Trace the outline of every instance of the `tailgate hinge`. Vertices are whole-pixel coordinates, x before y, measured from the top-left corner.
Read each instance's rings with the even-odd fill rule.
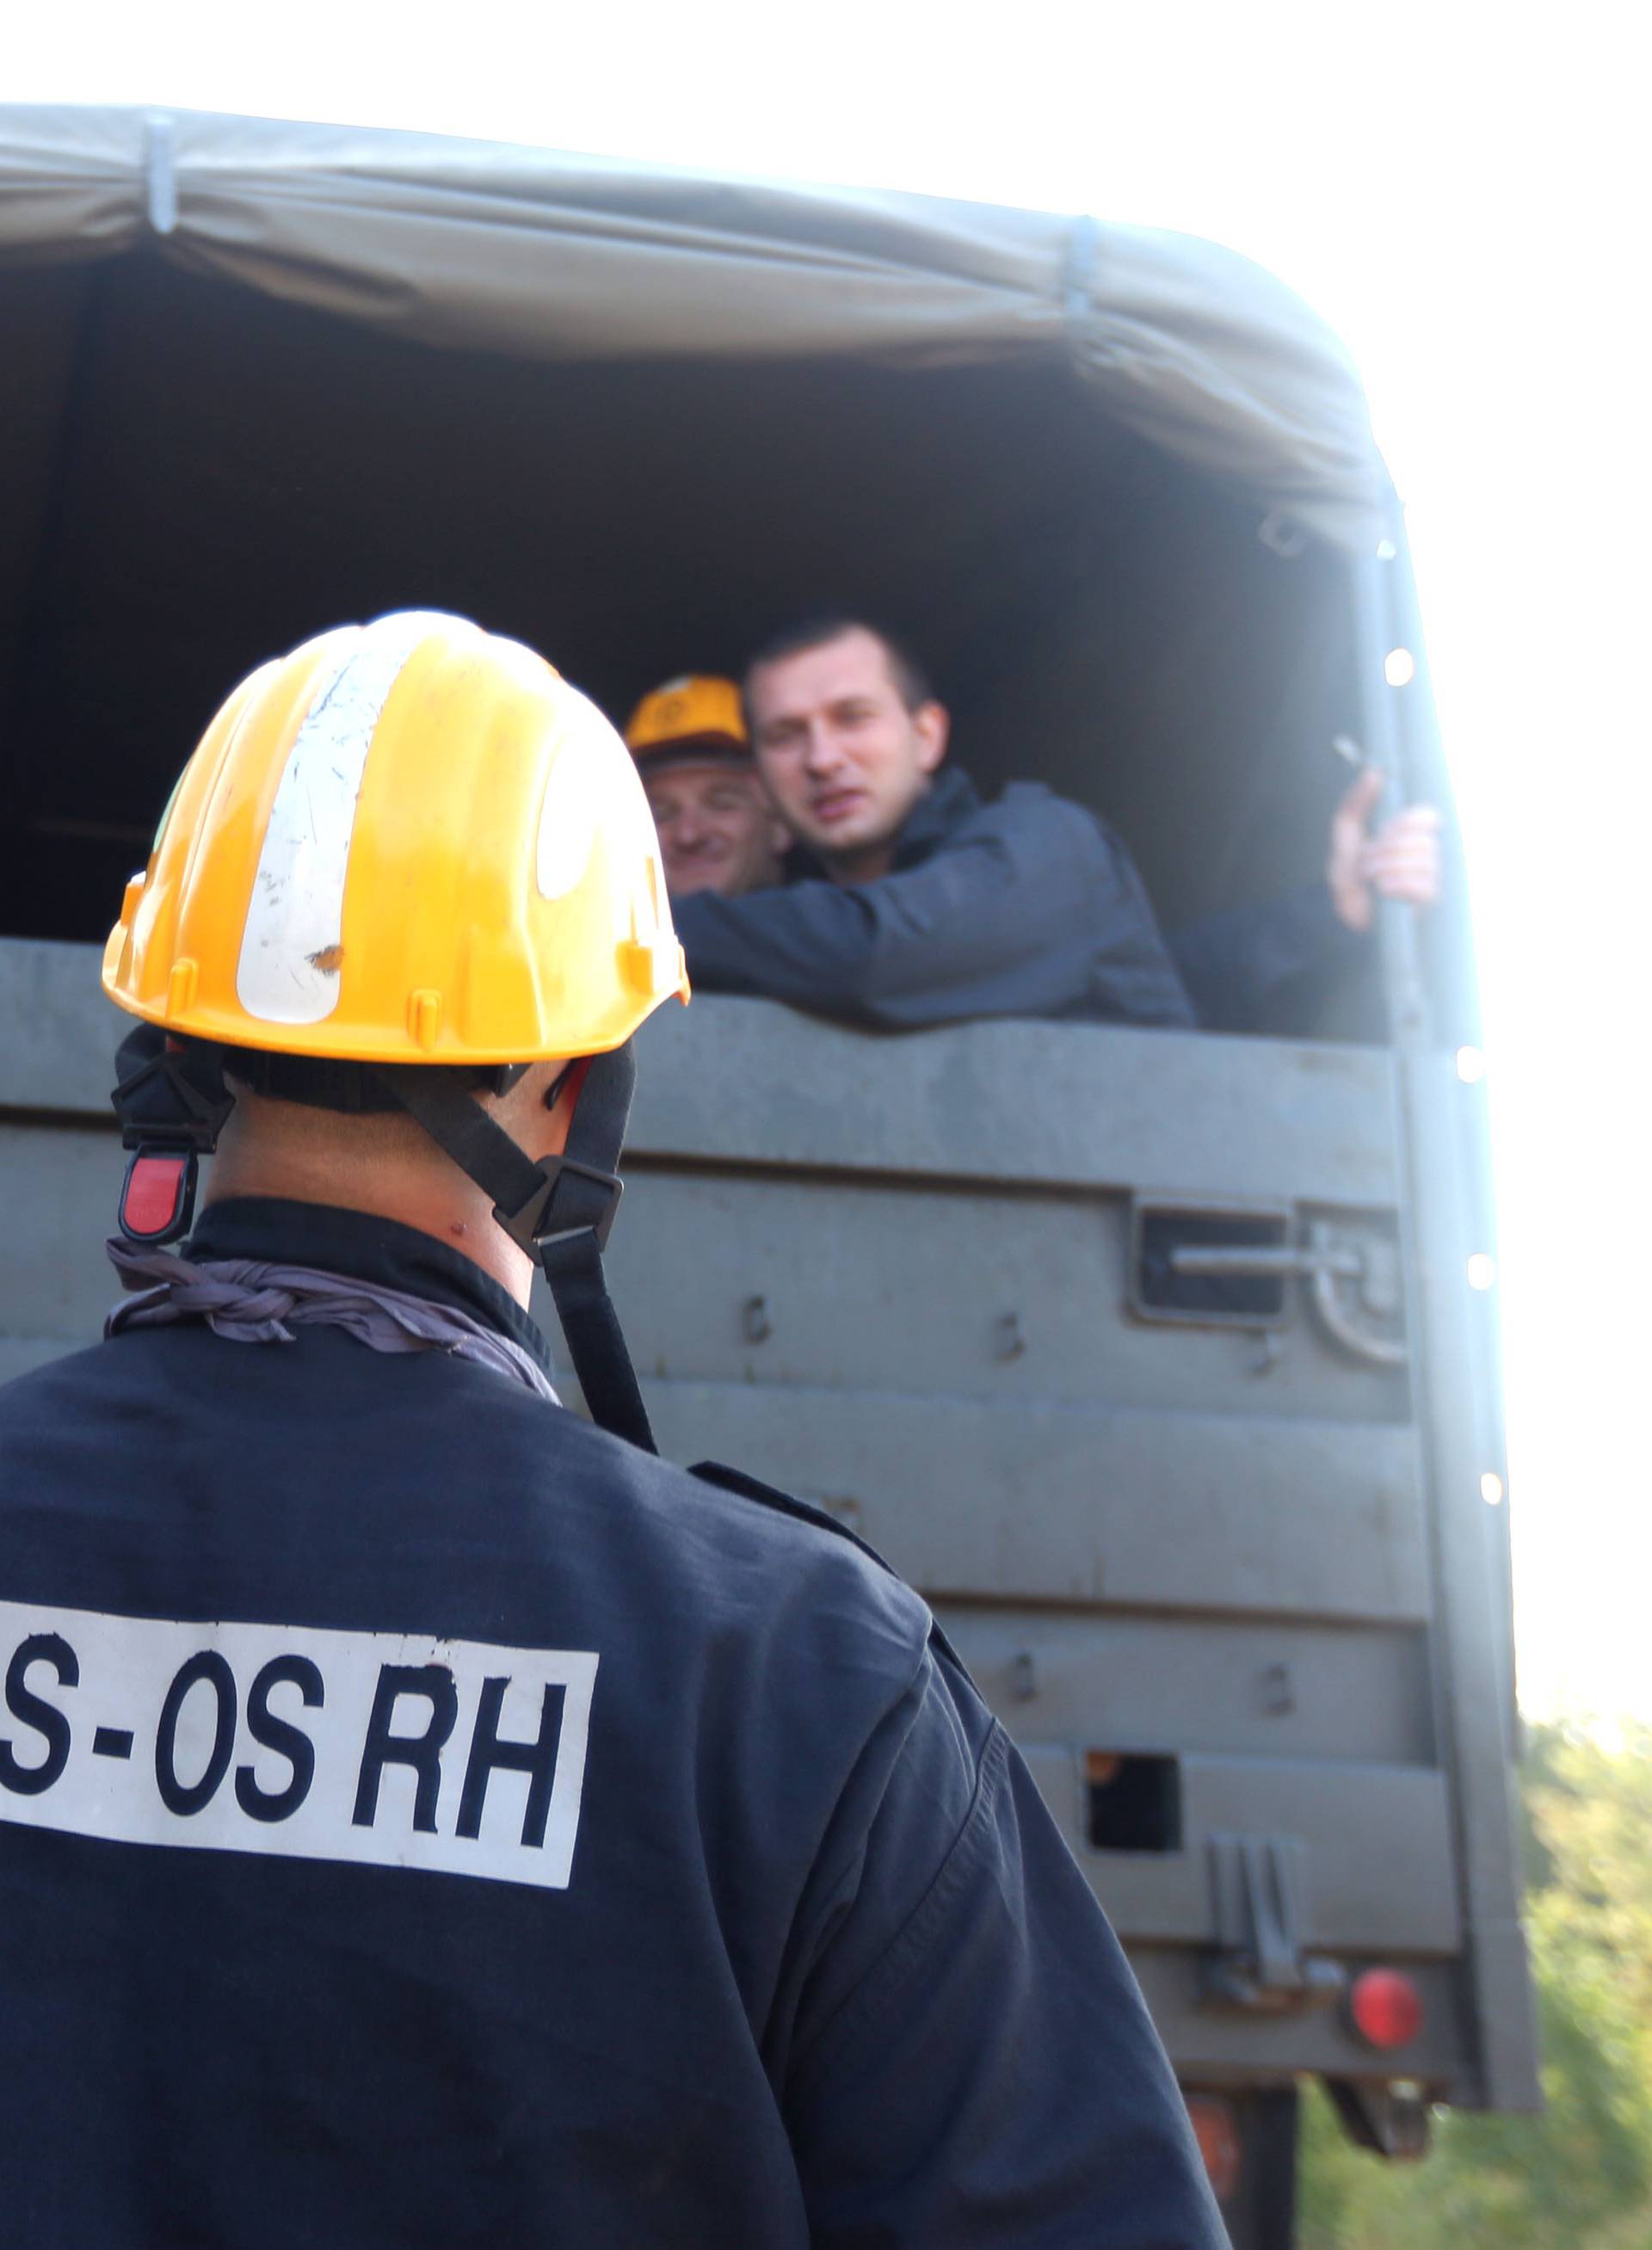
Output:
[[[1306,1848],[1301,1839],[1248,1833],[1217,1833],[1208,1839],[1216,1952],[1204,1965],[1204,1994],[1212,2004],[1269,2013],[1298,2013],[1330,2006],[1339,1997],[1345,1982],[1345,1971],[1337,1963],[1310,1957],[1303,1950],[1301,1908]]]

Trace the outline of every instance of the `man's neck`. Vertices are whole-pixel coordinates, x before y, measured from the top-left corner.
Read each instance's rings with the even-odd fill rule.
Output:
[[[892,839],[880,844],[869,845],[845,853],[822,854],[822,864],[830,880],[840,887],[852,887],[874,881],[888,873],[893,863],[895,839]]]
[[[415,1176],[401,1178],[384,1167],[361,1163],[343,1169],[299,1149],[239,1147],[229,1135],[214,1161],[204,1199],[205,1207],[233,1198],[267,1197],[359,1211],[415,1229],[469,1259],[524,1307],[529,1303],[533,1269],[529,1261],[494,1220],[487,1196],[449,1164],[432,1179],[419,1166]]]

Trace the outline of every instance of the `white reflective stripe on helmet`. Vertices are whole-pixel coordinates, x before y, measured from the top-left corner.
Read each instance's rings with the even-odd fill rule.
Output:
[[[598,707],[581,692],[560,681],[561,736],[559,752],[550,768],[541,807],[536,849],[536,887],[542,897],[553,901],[570,893],[584,877],[596,842],[599,815],[612,820],[614,808],[605,803],[602,783],[603,768],[617,749],[629,759],[621,737]]]
[[[431,630],[452,622],[419,611],[388,615],[360,631],[337,669],[318,687],[294,742],[277,789],[252,892],[237,970],[237,996],[248,1014],[272,1024],[315,1024],[328,1018],[337,1004],[341,986],[337,959],[349,855],[368,751],[387,698],[410,654]]]

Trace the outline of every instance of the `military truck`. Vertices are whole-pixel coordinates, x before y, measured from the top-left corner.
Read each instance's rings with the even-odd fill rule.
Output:
[[[412,135],[135,112],[0,109],[0,697],[6,817],[0,827],[0,1107],[6,1191],[0,1374],[90,1339],[113,1289],[101,1250],[121,1163],[107,1098],[118,1024],[97,992],[97,948],[197,731],[236,676],[322,626],[409,605],[451,607],[541,646],[612,712],[673,671],[727,669],[788,613],[831,602],[886,621],[926,654],[953,710],[957,753],[985,785],[1032,774],[1101,810],[1125,835],[1167,924],[1257,904],[1318,880],[1345,749],[1383,767],[1393,794],[1448,803],[1398,509],[1346,355],[1290,293],[1236,256],[1185,238],[1029,212],[728,179]],[[1492,1237],[1469,935],[1454,845],[1444,904],[1420,927],[1393,908],[1369,955],[1282,1037],[999,1021],[882,1038],[715,997],[650,1026],[613,1275],[664,1450],[731,1460],[834,1509],[923,1590],[1026,1757],[1075,1856],[1125,1940],[1188,2095],[1236,2244],[1289,2241],[1296,2085],[1319,2076],[1358,2139],[1393,2157],[1419,2151],[1434,2103],[1524,2109],[1538,2094],[1511,1825],[1512,1658]]]

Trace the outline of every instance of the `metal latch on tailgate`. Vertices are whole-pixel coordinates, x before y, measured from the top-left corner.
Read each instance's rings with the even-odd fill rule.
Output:
[[[1398,1243],[1377,1226],[1350,1220],[1310,1219],[1297,1231],[1289,1206],[1201,1208],[1138,1197],[1132,1217],[1132,1294],[1135,1311],[1144,1318],[1263,1328],[1281,1325],[1289,1318],[1286,1287],[1292,1277],[1300,1279],[1325,1334],[1350,1355],[1385,1368],[1405,1364],[1402,1281]]]
[[[1192,1275],[1299,1275],[1307,1285],[1313,1308],[1331,1337],[1351,1354],[1385,1366],[1403,1365],[1407,1356],[1403,1338],[1371,1324],[1375,1320],[1392,1329],[1402,1308],[1398,1246],[1379,1235],[1317,1219],[1308,1225],[1303,1246],[1230,1247],[1223,1246],[1179,1245],[1170,1254],[1173,1271]]]
[[[1301,1839],[1247,1833],[1217,1833],[1208,1839],[1216,1953],[1204,1966],[1205,1998],[1214,2004],[1267,2013],[1300,2013],[1327,2007],[1337,1999],[1345,1984],[1345,1973],[1337,1963],[1305,1955],[1301,1943],[1301,1890],[1306,1848]]]

